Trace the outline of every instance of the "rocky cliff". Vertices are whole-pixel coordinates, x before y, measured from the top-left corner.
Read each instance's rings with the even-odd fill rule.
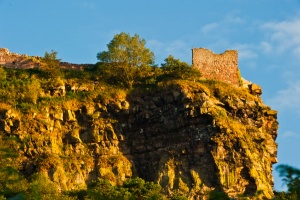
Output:
[[[73,88],[73,85],[62,85],[56,88],[63,91],[52,91],[52,95],[61,95],[59,101],[47,103],[52,96],[43,99],[36,109],[21,112],[12,106],[5,104],[0,105],[0,130],[2,137],[14,137],[18,139],[16,148],[21,156],[18,159],[21,172],[26,176],[39,172],[45,174],[63,190],[78,189],[84,188],[95,179],[100,177],[108,180],[113,184],[121,184],[126,178],[138,176],[148,181],[159,183],[169,193],[176,191],[187,195],[192,199],[204,199],[206,194],[210,191],[215,190],[223,191],[233,197],[240,194],[251,197],[259,193],[261,197],[272,198],[273,192],[272,164],[276,162],[277,145],[275,141],[277,134],[278,123],[276,119],[277,112],[264,105],[259,95],[262,91],[258,85],[250,85],[245,88],[239,88],[216,81],[203,80],[201,81],[174,81],[163,83],[154,89],[148,90],[141,88],[125,93],[121,91],[108,98],[96,96],[87,96],[85,101],[81,101],[65,98],[65,88]],[[85,86],[86,90],[100,90],[104,92],[112,89],[102,86],[98,86],[94,84]]]

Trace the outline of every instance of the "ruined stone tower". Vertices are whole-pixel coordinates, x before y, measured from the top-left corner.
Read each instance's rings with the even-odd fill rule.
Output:
[[[193,48],[192,51],[192,61],[193,67],[197,68],[200,71],[203,78],[218,80],[237,86],[239,86],[239,81],[238,58],[238,52],[235,50],[227,50],[222,54],[216,54],[209,50],[204,48]]]

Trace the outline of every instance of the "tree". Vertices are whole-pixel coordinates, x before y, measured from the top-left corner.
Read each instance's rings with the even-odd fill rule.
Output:
[[[102,51],[97,54],[97,58],[107,66],[109,67],[110,75],[119,82],[128,87],[131,88],[136,80],[137,77],[142,76],[144,70],[150,66],[154,64],[155,57],[153,53],[149,49],[145,47],[146,42],[143,38],[142,40],[136,33],[133,37],[126,33],[122,32],[120,34],[116,34],[107,46],[109,51]]]
[[[298,199],[300,200],[300,169],[295,168],[287,165],[280,165],[276,167],[276,169],[279,173],[280,176],[283,177],[283,183],[284,181],[288,188],[288,192],[283,194],[289,197],[293,197],[293,199]],[[281,198],[276,198],[279,199]]]
[[[166,74],[172,78],[176,78],[183,79],[200,77],[200,72],[196,69],[191,67],[188,63],[180,61],[179,59],[175,59],[172,55],[169,55],[164,61],[166,62],[162,64],[162,68],[165,74]]]
[[[60,61],[62,60],[57,58],[57,54],[58,52],[52,50],[50,53],[46,51],[43,58],[44,64],[41,68],[44,72],[46,72],[48,78],[56,78],[62,76],[62,73],[60,67]]]

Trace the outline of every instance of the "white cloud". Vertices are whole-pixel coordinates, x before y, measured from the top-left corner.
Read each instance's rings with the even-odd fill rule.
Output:
[[[247,44],[235,44],[234,46],[233,44],[233,49],[234,49],[238,50],[239,58],[240,59],[253,59],[257,57],[256,48],[255,46]]]
[[[293,50],[293,51],[295,55],[299,56],[300,54],[300,46],[299,46],[297,47]]]
[[[299,114],[300,116],[300,100],[299,102],[300,96],[300,80],[295,81],[290,83],[289,84],[288,88],[278,91],[275,97],[268,100],[267,99],[267,104],[270,105],[275,108],[284,111],[282,110],[287,110],[295,112]]]
[[[204,34],[208,34],[212,31],[216,30],[219,26],[219,24],[217,23],[209,23],[211,24],[207,24],[202,27],[201,28],[201,32]]]
[[[300,18],[295,18],[297,19],[289,20],[290,21],[272,22],[266,23],[261,26],[263,30],[264,30],[268,31],[266,36],[270,39],[265,43],[272,43],[278,52],[281,53],[287,51],[291,51],[297,55],[300,51]]]
[[[246,22],[247,21],[239,16],[235,16],[229,15],[227,16],[225,21],[228,23],[241,24]]]
[[[189,49],[189,48],[185,41],[181,40],[176,40],[167,45],[166,50],[166,52],[170,54],[174,54],[179,52],[184,49]]]
[[[152,39],[147,42],[147,46],[154,52],[158,64],[162,63],[164,59],[168,57],[169,55],[173,55],[175,58],[179,58],[182,62],[183,61],[190,63],[191,61],[191,50],[192,46],[191,46],[183,40],[178,39],[170,42],[166,42],[164,43],[158,40]]]
[[[238,49],[237,47],[237,49],[239,53],[239,58],[242,59],[252,59],[257,57],[257,54],[251,49]]]
[[[147,40],[147,45],[150,46],[151,46],[155,48],[161,48],[163,45],[163,43],[157,40],[153,39],[148,41]]]
[[[295,137],[299,137],[299,134],[295,133],[297,132],[287,130],[282,134],[281,135],[282,137],[287,138]]]
[[[261,42],[260,46],[262,51],[265,53],[271,53],[273,51],[273,47],[272,46],[269,42],[264,41],[262,42]]]

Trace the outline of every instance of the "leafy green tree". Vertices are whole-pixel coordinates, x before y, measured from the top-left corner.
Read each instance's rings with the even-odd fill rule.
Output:
[[[46,51],[43,58],[44,63],[41,67],[41,70],[47,73],[47,78],[57,78],[62,76],[61,68],[60,67],[60,63],[61,59],[58,59],[57,56],[58,52],[52,50],[50,53]]]
[[[172,55],[169,55],[164,61],[166,62],[162,64],[162,68],[165,74],[166,74],[172,78],[182,79],[195,78],[200,77],[200,72],[196,69],[192,67],[188,63],[180,61],[179,59],[175,59]]]
[[[104,67],[108,66],[105,71],[114,79],[118,82],[122,83],[125,86],[131,88],[139,76],[143,76],[144,72],[154,63],[155,58],[153,52],[150,51],[150,49],[146,48],[146,42],[143,38],[142,40],[136,33],[133,37],[126,33],[122,32],[120,34],[116,34],[107,46],[109,50],[100,52],[97,55],[98,60],[104,63]]]
[[[300,169],[295,168],[288,165],[280,165],[276,167],[276,169],[279,173],[280,176],[283,177],[283,182],[287,185],[288,189],[288,191],[284,196],[295,197],[292,199],[295,199],[300,200]],[[284,193],[280,193],[281,196],[283,196],[283,194]],[[278,197],[277,199],[279,199]]]

